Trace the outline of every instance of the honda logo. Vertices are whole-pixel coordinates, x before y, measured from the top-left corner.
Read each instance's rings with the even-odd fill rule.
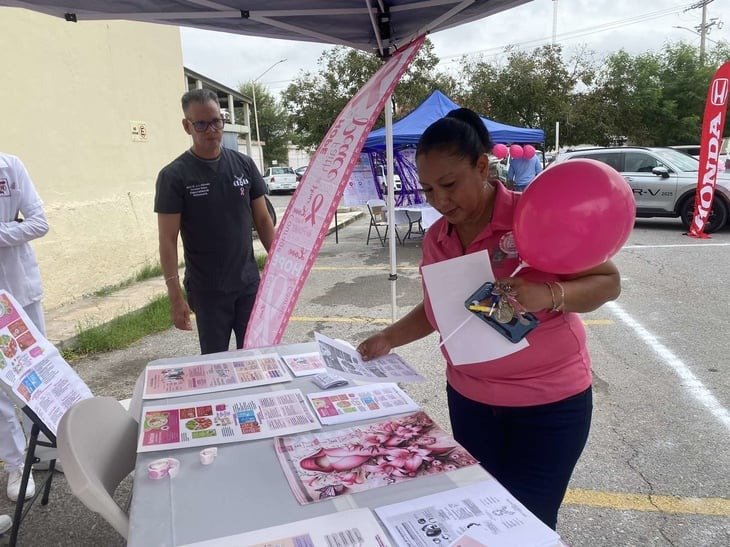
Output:
[[[728,92],[728,78],[717,78],[713,83],[710,95],[710,100],[713,105],[717,106],[721,106],[725,104],[727,100]]]

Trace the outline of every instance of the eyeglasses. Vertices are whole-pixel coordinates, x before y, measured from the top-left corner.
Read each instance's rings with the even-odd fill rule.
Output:
[[[204,132],[210,127],[219,130],[223,128],[226,120],[220,118],[216,118],[209,121],[194,121],[186,118],[191,124],[194,128],[196,132]]]

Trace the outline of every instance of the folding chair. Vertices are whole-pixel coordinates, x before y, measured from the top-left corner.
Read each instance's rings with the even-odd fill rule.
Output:
[[[73,494],[91,510],[98,513],[127,540],[129,530],[129,519],[127,514],[114,500],[112,496],[121,481],[133,471],[135,466],[138,424],[113,397],[95,397],[80,401],[65,413],[58,426],[58,449],[60,458],[64,465],[65,476]]]
[[[367,240],[366,244],[369,245],[369,241],[371,238],[371,233],[374,228],[382,246],[385,246],[385,242],[388,234],[388,226],[387,219],[385,215],[385,202],[381,199],[371,199],[366,202],[370,217],[370,222],[368,232]],[[383,234],[380,233],[380,228],[386,228]]]
[[[8,543],[9,547],[16,547],[22,522],[37,499],[41,497],[41,505],[48,505],[50,492],[56,462],[55,457],[56,437],[37,415],[12,392],[2,385],[0,389],[5,389],[10,398],[17,404],[28,417],[32,425],[28,438],[28,443],[18,499],[15,508],[12,527]],[[33,497],[27,500],[25,499],[27,488],[31,473],[32,465],[42,461],[38,454],[43,450],[43,446],[51,451],[46,453],[43,461],[49,461],[48,473],[41,483],[36,482],[36,491]],[[40,448],[39,453],[35,451]]]
[[[406,234],[403,238],[403,240],[407,239],[411,239],[411,234],[416,233],[422,235],[424,231],[421,223],[422,217],[421,211],[403,210],[401,211],[396,211],[396,224],[408,225],[408,229]],[[404,213],[404,217],[402,216],[399,218],[399,213]]]

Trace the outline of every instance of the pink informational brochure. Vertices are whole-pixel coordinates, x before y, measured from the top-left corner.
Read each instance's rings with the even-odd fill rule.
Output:
[[[258,355],[233,356],[215,360],[202,360],[198,355],[185,361],[165,362],[157,364],[153,362],[145,369],[145,382],[143,399],[151,399],[164,398],[210,392],[215,392],[291,381],[292,378],[277,353]]]

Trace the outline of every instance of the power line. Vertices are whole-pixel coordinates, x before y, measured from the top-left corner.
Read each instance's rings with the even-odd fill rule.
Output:
[[[674,14],[684,12],[689,5],[684,5],[655,11],[636,16],[609,22],[594,26],[558,34],[557,35],[558,41],[563,41],[582,37],[588,35],[615,29],[657,18],[665,17]],[[538,38],[510,44],[497,46],[479,50],[474,50],[457,54],[442,57],[441,61],[458,58],[468,55],[501,51],[510,46],[521,47],[546,43],[550,41],[552,37],[546,36]]]

